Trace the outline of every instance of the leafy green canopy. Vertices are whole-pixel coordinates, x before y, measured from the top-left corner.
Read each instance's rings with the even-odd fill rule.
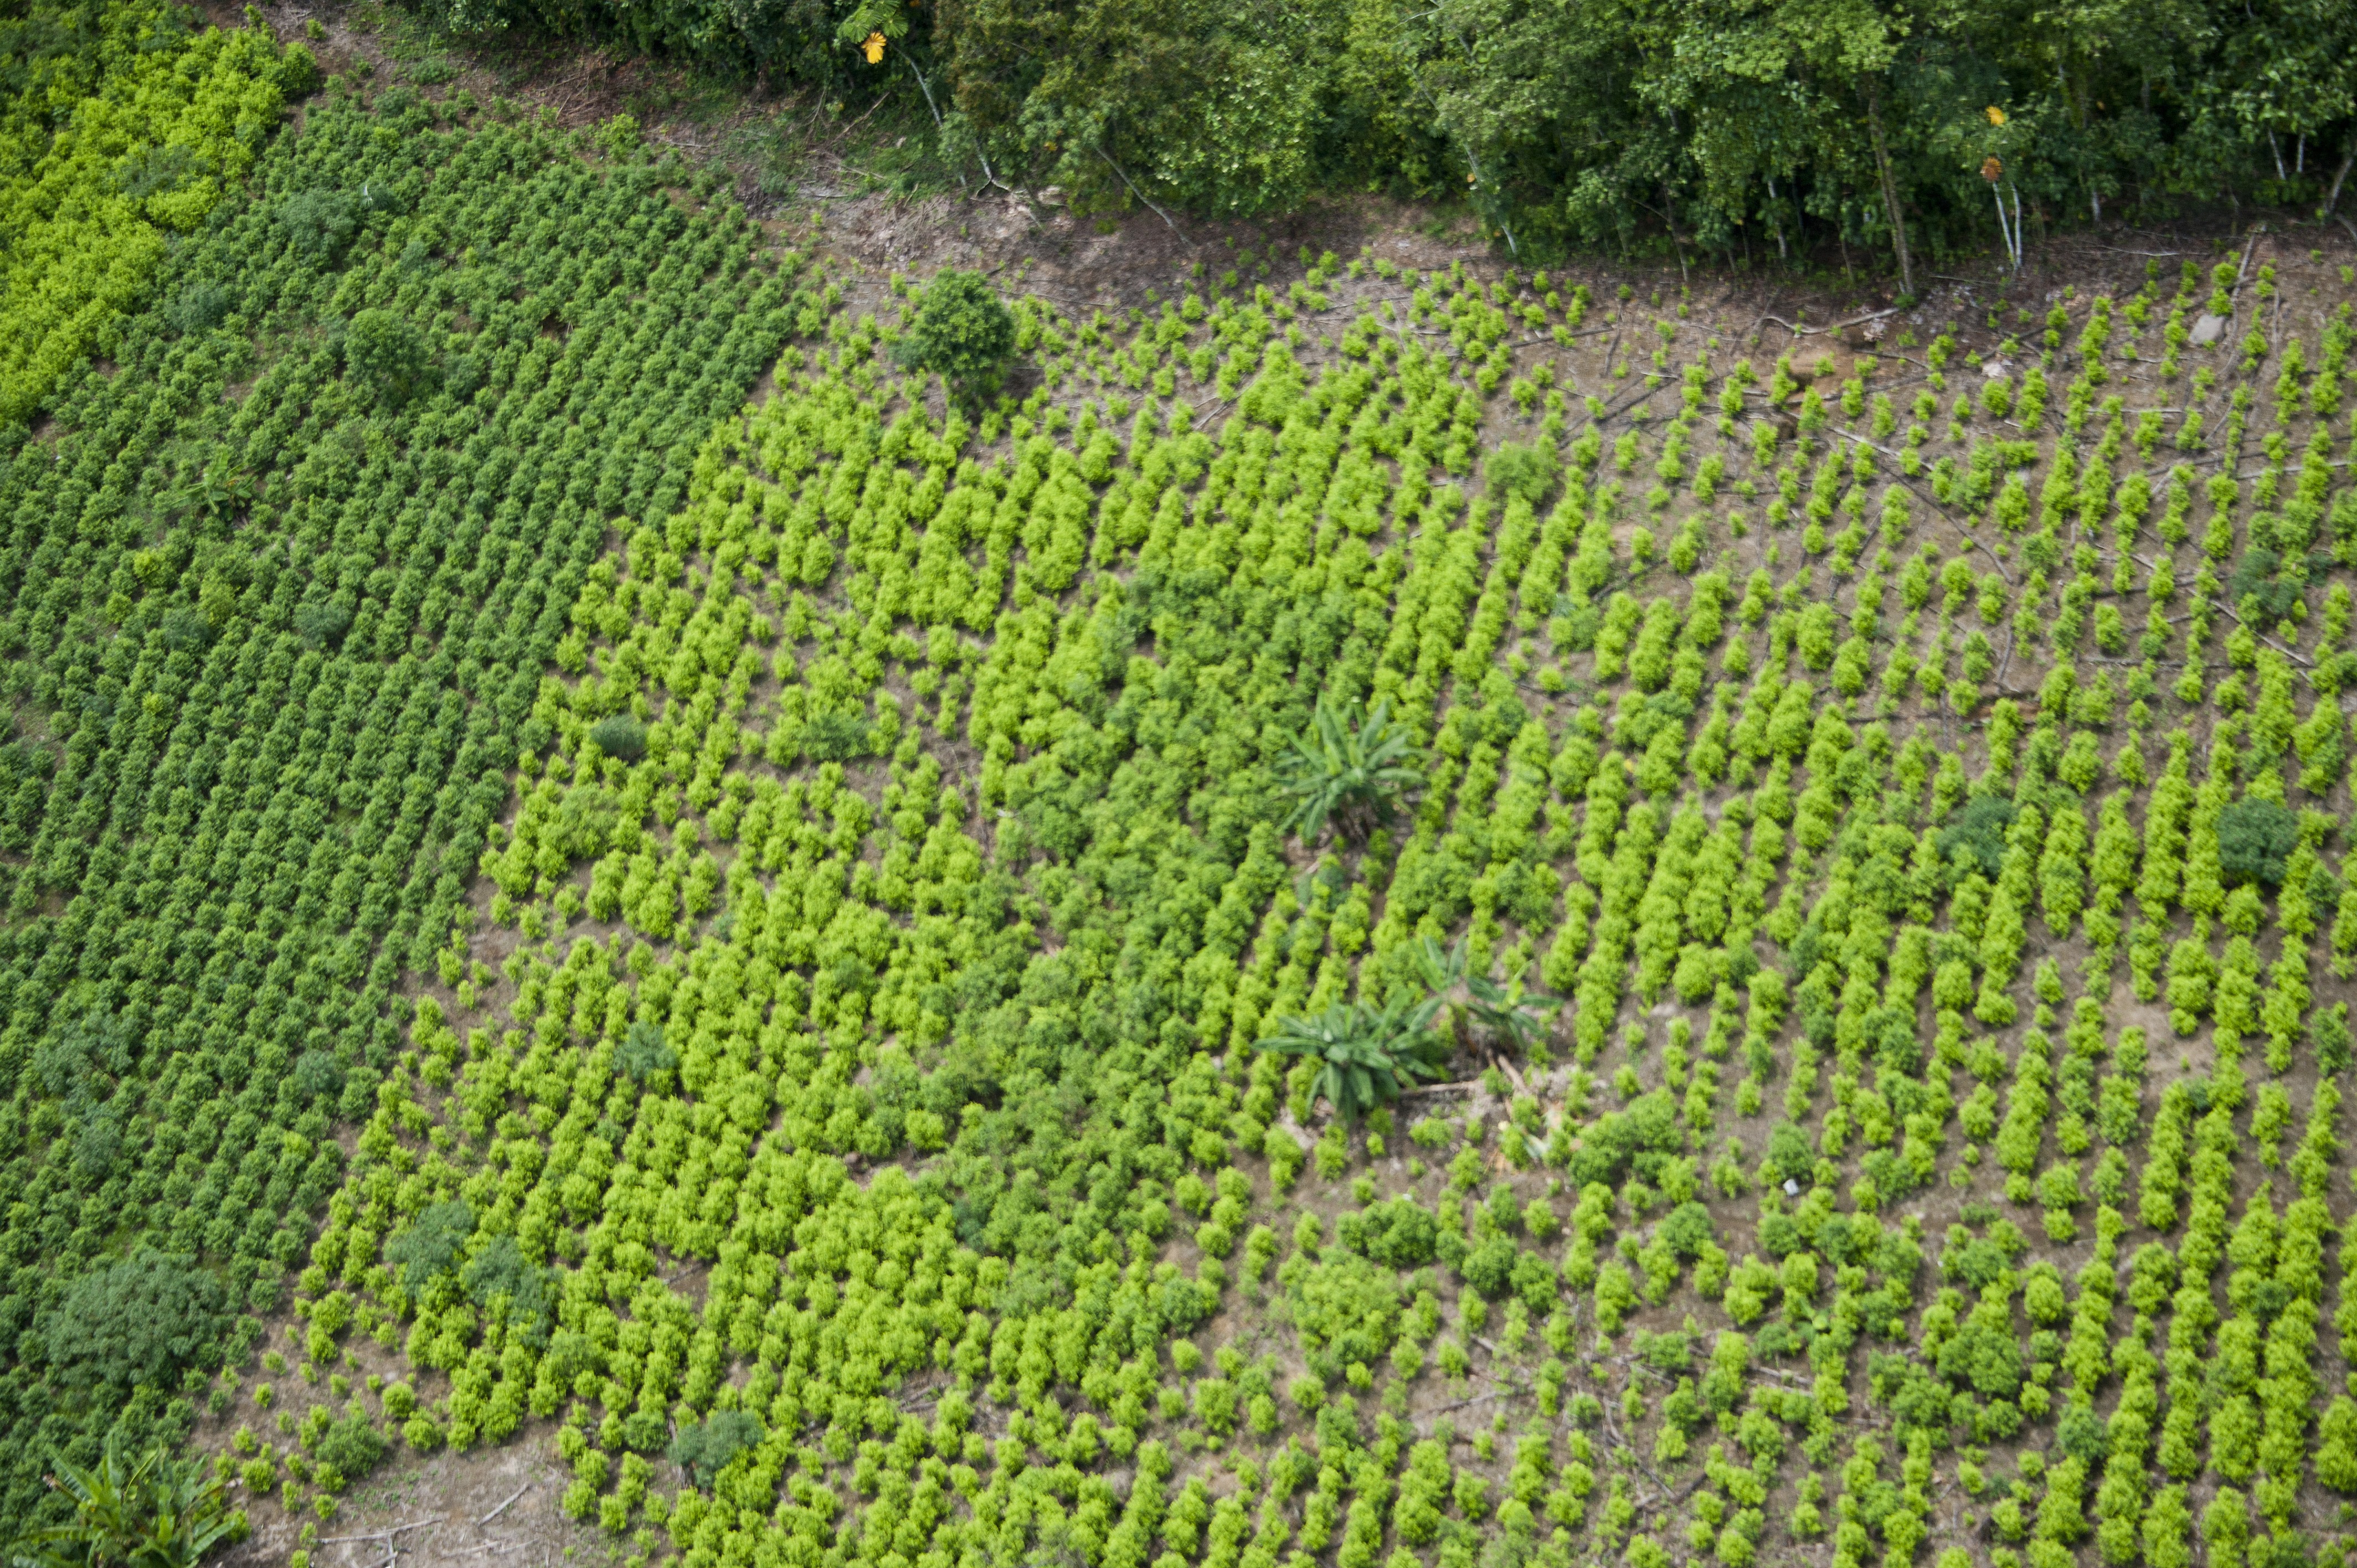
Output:
[[[0,682],[47,742],[13,787],[0,890],[0,1178],[13,1196],[0,1245],[0,1514],[27,1516],[49,1451],[90,1462],[108,1422],[185,1428],[184,1378],[215,1364],[237,1312],[274,1310],[344,1166],[328,1122],[366,1113],[398,1042],[397,977],[433,964],[453,930],[518,751],[549,733],[531,704],[573,601],[614,520],[666,515],[684,498],[694,447],[770,361],[786,328],[783,281],[752,263],[752,228],[730,208],[684,211],[650,163],[589,167],[562,138],[443,124],[412,96],[388,92],[372,114],[346,101],[313,104],[302,130],[261,148],[253,185],[178,253],[161,292],[174,306],[129,319],[116,351],[123,374],[71,373],[42,433],[0,426]],[[77,1316],[78,1292],[112,1289],[108,1254],[145,1245],[196,1262],[184,1312]]]
[[[1568,246],[1632,241],[1759,261],[1841,241],[1899,252],[1895,216],[1922,255],[1999,240],[1996,200],[2039,225],[2097,219],[2125,204],[2238,199],[2313,208],[2334,188],[2357,104],[2357,14],[2332,0],[2164,0],[2140,7],[1777,4],[1736,9],[1698,0],[1651,7],[1570,9],[1530,0],[1443,5],[1316,0],[1275,11],[1226,0],[1084,5],[1071,0],[960,0],[918,11],[873,0],[420,0],[428,16],[459,27],[533,25],[561,32],[603,32],[856,91],[896,92],[960,167],[1014,185],[1065,187],[1082,206],[1129,206],[1141,196],[1207,213],[1294,208],[1318,189],[1383,188],[1402,196],[1463,198],[1526,263]],[[888,45],[872,63],[857,42],[879,32]]]
[[[1448,1012],[1454,1031],[1462,1036],[1468,1017],[1493,1039],[1525,1054],[1545,1038],[1559,999],[1539,991],[1528,990],[1469,971],[1466,941],[1461,938],[1445,950],[1433,936],[1420,937],[1413,951],[1416,972],[1437,1003]]]

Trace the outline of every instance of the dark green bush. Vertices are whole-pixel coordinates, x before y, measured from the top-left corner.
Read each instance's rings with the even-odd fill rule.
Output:
[[[2301,583],[2285,580],[2278,575],[2284,562],[2276,551],[2262,545],[2254,545],[2236,564],[2227,584],[2225,603],[2238,607],[2255,598],[2259,618],[2270,624],[2289,615],[2301,597]]]
[[[202,282],[191,285],[166,307],[167,319],[178,329],[186,333],[202,332],[219,325],[233,307],[230,292],[221,285]]]
[[[1657,1177],[1666,1158],[1684,1147],[1684,1135],[1674,1101],[1666,1091],[1656,1090],[1638,1096],[1620,1111],[1605,1112],[1583,1129],[1566,1174],[1570,1182],[1583,1187],[1591,1183],[1615,1184],[1623,1172],[1633,1168],[1640,1176],[1651,1179]]]
[[[385,1261],[395,1267],[404,1291],[414,1296],[434,1278],[457,1269],[463,1249],[476,1228],[472,1208],[462,1200],[448,1200],[426,1207],[409,1229],[394,1236],[384,1247]]]
[[[75,1281],[46,1324],[42,1343],[51,1378],[69,1388],[121,1396],[140,1386],[177,1392],[187,1371],[217,1365],[232,1309],[227,1288],[191,1258],[144,1249]]]
[[[1978,1321],[1969,1320],[1943,1345],[1938,1355],[1938,1370],[1953,1387],[1973,1389],[1987,1399],[2009,1399],[2019,1387],[2022,1377],[2022,1348],[2011,1332]]]
[[[1534,1252],[1518,1251],[1509,1274],[1511,1287],[1529,1312],[1539,1314],[1553,1309],[1559,1292],[1559,1276],[1555,1267]]]
[[[759,1444],[766,1434],[762,1422],[750,1412],[738,1410],[716,1412],[705,1421],[683,1425],[669,1445],[666,1455],[686,1470],[693,1483],[708,1486],[715,1476],[737,1455]]]
[[[1777,1180],[1806,1181],[1814,1168],[1815,1154],[1805,1134],[1791,1122],[1781,1122],[1770,1131],[1766,1160]]]
[[[113,1172],[123,1152],[124,1141],[119,1121],[111,1106],[95,1107],[81,1118],[73,1138],[73,1162],[77,1176],[84,1182],[94,1187]]]
[[[1387,1266],[1404,1269],[1414,1268],[1431,1262],[1436,1254],[1437,1225],[1432,1214],[1411,1198],[1402,1197],[1372,1205],[1360,1213],[1341,1215],[1337,1224],[1340,1242]]]
[[[615,714],[600,720],[590,727],[588,737],[606,755],[625,761],[635,761],[643,757],[646,747],[646,730],[644,725],[630,714]]]
[[[176,651],[199,652],[209,647],[213,638],[213,628],[203,614],[192,607],[179,607],[167,611],[162,618],[160,635],[167,649]]]
[[[871,725],[864,719],[839,713],[826,713],[814,717],[802,726],[798,738],[802,751],[815,760],[842,762],[861,755],[868,749]]]
[[[353,1413],[334,1421],[321,1435],[313,1454],[320,1465],[332,1467],[340,1480],[348,1483],[370,1472],[382,1461],[388,1448],[385,1437],[365,1415]]]
[[[948,269],[938,274],[922,295],[898,349],[898,358],[904,367],[938,373],[953,388],[968,395],[984,396],[995,392],[1016,346],[1017,328],[1013,317],[979,274]]]
[[[1536,444],[1503,443],[1487,459],[1486,471],[1491,489],[1503,497],[1518,497],[1535,508],[1543,504],[1555,486],[1560,471],[1560,464],[1551,446]]]
[[[292,1078],[298,1098],[307,1104],[333,1099],[342,1090],[344,1077],[342,1066],[331,1053],[316,1048],[304,1053],[295,1063]]]
[[[417,391],[426,377],[430,358],[423,338],[414,325],[389,311],[372,308],[360,311],[351,319],[344,338],[346,369],[352,379],[368,388],[379,401],[397,407]]]
[[[130,1071],[135,1054],[135,1042],[121,1020],[101,1011],[73,1019],[36,1047],[33,1056],[34,1077],[38,1087],[49,1096],[74,1103],[84,1103],[106,1091],[108,1079]]]
[[[1516,1262],[1522,1255],[1512,1240],[1501,1236],[1493,1236],[1474,1245],[1459,1267],[1459,1272],[1468,1284],[1486,1296],[1496,1297],[1504,1294],[1512,1283]]]
[[[360,214],[353,201],[333,192],[314,190],[299,194],[286,200],[279,209],[279,221],[294,252],[317,264],[329,267],[339,261],[359,229]]]
[[[2093,1465],[2102,1460],[2110,1452],[2107,1423],[2088,1405],[2073,1399],[2065,1408],[2057,1424],[2057,1445],[2063,1454]]]
[[[2352,1034],[2349,1021],[2349,1004],[2340,1001],[2330,1010],[2317,1015],[2312,1025],[2319,1065],[2328,1072],[2343,1071],[2351,1065],[2352,1058]]]
[[[1943,858],[1953,864],[1959,875],[1975,872],[1994,881],[2002,870],[2007,846],[2005,834],[2018,812],[2013,801],[1999,796],[1985,795],[1967,801],[1940,835],[1939,847]]]
[[[2289,856],[2299,843],[2299,818],[2284,804],[2247,796],[2228,805],[2221,814],[2217,825],[2221,867],[2230,884],[2262,883],[2273,887],[2282,883]]]
[[[678,1064],[677,1053],[666,1043],[664,1032],[661,1026],[643,1019],[632,1024],[618,1053],[617,1069],[634,1082],[643,1085],[657,1073],[674,1069]]]
[[[460,1281],[469,1300],[494,1316],[503,1308],[511,1340],[537,1348],[545,1343],[554,1310],[549,1273],[525,1258],[512,1236],[492,1238],[464,1267]]]
[[[297,607],[294,619],[296,632],[306,645],[316,650],[328,650],[339,646],[353,621],[352,610],[347,606],[335,600],[308,602]]]
[[[1715,1243],[1716,1232],[1708,1209],[1701,1203],[1690,1200],[1677,1206],[1662,1222],[1658,1238],[1679,1257],[1690,1261],[1700,1256],[1704,1247]]]

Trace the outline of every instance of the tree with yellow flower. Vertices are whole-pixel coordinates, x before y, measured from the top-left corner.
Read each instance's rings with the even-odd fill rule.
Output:
[[[2023,261],[2023,237],[2019,193],[2014,172],[2025,164],[2031,143],[2030,127],[2003,106],[1990,102],[1978,111],[1956,115],[1940,137],[1960,169],[1975,174],[1990,188],[1998,217],[2000,234],[2010,266],[2018,272]]]
[[[910,7],[898,0],[865,0],[845,16],[834,31],[838,42],[858,49],[868,66],[884,64],[888,48],[903,39],[909,31]]]

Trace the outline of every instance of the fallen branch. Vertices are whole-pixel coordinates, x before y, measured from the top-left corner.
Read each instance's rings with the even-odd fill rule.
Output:
[[[1476,1405],[1510,1397],[1514,1391],[1507,1388],[1458,1401],[1437,1408],[1428,1413],[1437,1416]]]
[[[1600,431],[1603,426],[1638,403],[1645,401],[1667,385],[1665,381],[1662,386],[1643,386],[1633,393],[1595,418],[1594,423]],[[1649,371],[1645,373],[1649,379],[1660,372]]]
[[[1909,492],[1931,506],[1969,542],[1988,554],[2000,576],[2010,587],[2015,582],[2002,559],[1996,555],[1992,547],[1974,534],[1968,525],[1960,520],[1932,495],[1920,488],[1902,469],[1896,476],[1899,481]],[[1896,454],[1848,431],[1834,426],[1834,433],[1887,456],[1896,458]]]
[[[339,1537],[322,1538],[318,1544],[340,1543],[388,1540],[410,1530],[447,1522],[442,1518],[414,1521],[379,1531]]]
[[[2232,607],[2220,600],[2212,604],[2211,607],[2223,614],[2236,624],[2251,630],[2257,640],[2307,667],[2315,668],[2314,660],[2283,644],[2248,626]],[[2143,557],[2130,553],[2130,558],[2149,570],[2153,569],[2153,563]]]
[[[1818,328],[1808,328],[1795,325],[1771,314],[1764,314],[1755,322],[1754,332],[1760,324],[1772,323],[1783,328],[1795,337],[1826,334],[1899,314],[1902,307],[1894,306],[1843,321]]]
[[[880,94],[876,102],[867,110],[846,124],[823,145],[829,146],[835,145],[873,114],[885,100]]]
[[[2262,477],[2269,471],[2281,472],[2281,468],[2254,470],[2236,474],[2232,477],[2237,480],[2249,479]],[[2351,467],[2351,461],[2344,460],[2338,462],[2330,462],[2321,466],[2330,468],[2340,468]]]
[[[478,1521],[479,1526],[487,1526],[496,1520],[529,1490],[533,1483],[527,1480],[495,1509]]]
[[[1092,148],[1113,170],[1133,195],[1164,221],[1178,238],[1191,249],[1196,248],[1194,242],[1188,238],[1166,211],[1143,195],[1122,168],[1100,146]]]

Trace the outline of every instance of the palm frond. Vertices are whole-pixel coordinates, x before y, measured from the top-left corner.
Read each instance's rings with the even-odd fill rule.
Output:
[[[48,1483],[74,1504],[70,1520],[21,1535],[8,1550],[9,1563],[42,1568],[83,1568],[101,1563],[135,1564],[139,1568],[190,1568],[237,1530],[238,1520],[225,1507],[223,1483],[198,1463],[175,1461],[158,1448],[128,1464],[111,1443],[95,1466],[86,1468],[59,1459]]]
[[[1353,716],[1354,704],[1340,705],[1320,695],[1308,730],[1293,738],[1290,753],[1278,762],[1279,788],[1298,801],[1284,825],[1308,840],[1317,839],[1330,822],[1369,822],[1388,820],[1397,798],[1422,782],[1412,741],[1403,726],[1393,725],[1385,700],[1361,716]]]
[[[1439,1069],[1429,1030],[1437,1004],[1429,998],[1416,1003],[1396,998],[1380,1010],[1359,1004],[1338,1004],[1313,1016],[1289,1016],[1280,1021],[1276,1031],[1258,1043],[1260,1049],[1315,1058],[1322,1065],[1312,1085],[1313,1096],[1326,1101],[1353,1122],[1379,1104],[1389,1103],[1417,1080],[1437,1078]]]

